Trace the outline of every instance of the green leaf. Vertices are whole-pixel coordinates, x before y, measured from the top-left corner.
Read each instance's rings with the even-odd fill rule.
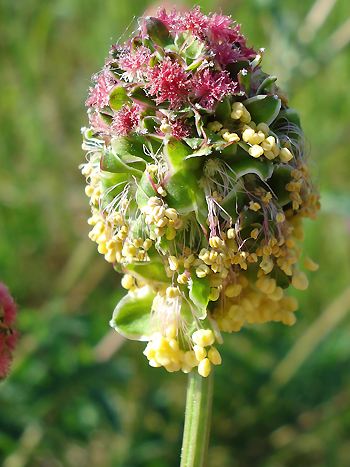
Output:
[[[120,110],[124,105],[131,102],[130,98],[127,95],[125,88],[121,86],[117,86],[112,92],[109,99],[109,104],[112,109],[116,111]]]
[[[150,325],[151,308],[155,294],[147,285],[133,292],[130,292],[119,302],[114,311],[110,324],[117,332],[129,339],[144,341],[148,340],[151,332]]]
[[[100,164],[101,170],[114,173],[126,173],[137,176],[139,179],[142,175],[142,171],[132,167],[128,165],[119,158],[119,156],[110,151],[107,151],[103,153]]]
[[[152,107],[155,107],[155,104],[151,98],[147,96],[147,95],[144,90],[144,89],[139,86],[136,86],[131,90],[130,95],[133,99],[134,100],[136,100],[146,104]]]
[[[189,288],[189,297],[195,306],[199,313],[198,316],[201,319],[205,318],[207,314],[207,308],[209,301],[210,289],[210,285],[208,277],[203,278],[199,278],[194,274],[192,276]]]
[[[202,144],[204,141],[204,139],[202,138],[184,138],[184,140],[187,144],[189,146],[193,149],[195,150],[199,148]]]
[[[295,109],[289,108],[281,111],[278,117],[278,122],[285,120],[292,123],[300,128],[301,128],[301,125],[300,118],[298,113]]]
[[[195,60],[202,54],[204,47],[204,42],[200,41],[196,39],[192,41],[192,42],[185,50],[185,56],[188,58]]]
[[[248,110],[251,115],[253,121],[257,124],[263,122],[269,125],[275,120],[278,115],[281,108],[281,100],[277,96],[263,95],[258,95],[244,101],[243,103]]]

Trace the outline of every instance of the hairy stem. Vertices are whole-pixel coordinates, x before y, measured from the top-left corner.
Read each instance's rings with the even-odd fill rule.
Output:
[[[200,376],[197,372],[193,371],[188,374],[188,380],[185,419],[182,449],[181,454],[181,467],[204,467],[206,464],[209,439],[210,426],[213,389],[213,372],[206,378]]]

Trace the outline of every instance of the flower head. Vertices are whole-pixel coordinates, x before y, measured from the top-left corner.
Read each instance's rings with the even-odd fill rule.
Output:
[[[124,275],[121,284],[128,291],[116,308],[110,325],[128,338],[148,341],[144,353],[151,366],[186,372],[196,370],[205,378],[213,366],[222,363],[217,345],[222,341],[220,332],[237,332],[244,326],[254,323],[280,322],[290,326],[295,322],[296,300],[287,294],[288,288],[305,289],[309,281],[299,265],[302,236],[302,218],[314,218],[319,207],[318,195],[312,184],[304,149],[303,136],[298,114],[289,107],[274,78],[261,71],[254,49],[248,47],[238,25],[229,17],[219,14],[204,15],[198,7],[186,12],[160,10],[156,18],[144,17],[134,37],[124,45],[113,47],[104,69],[97,77],[88,99],[90,128],[83,130],[87,161],[82,167],[92,213],[88,221],[91,226],[89,236],[105,259]],[[310,259],[303,264],[306,269],[315,270],[318,266]]]

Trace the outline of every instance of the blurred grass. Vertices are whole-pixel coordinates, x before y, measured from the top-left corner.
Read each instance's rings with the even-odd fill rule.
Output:
[[[104,340],[110,316],[120,294],[118,279],[87,239],[87,204],[83,191],[83,182],[77,168],[82,159],[80,128],[86,121],[84,103],[91,74],[100,68],[109,46],[151,2],[55,0],[0,1],[0,76],[2,87],[0,102],[0,263],[1,279],[10,286],[20,306],[19,326],[23,334],[11,376],[0,388],[0,463],[5,467],[36,466],[58,466],[175,467],[178,463],[183,418],[185,377],[149,368],[141,354],[142,344],[126,342],[111,359],[114,341]],[[291,98],[291,104],[299,109],[310,146],[311,163],[321,191],[324,207],[316,223],[306,222],[305,250],[320,264],[320,271],[310,278],[310,289],[300,295],[299,321],[291,330],[277,325],[249,328],[237,335],[227,336],[223,347],[224,365],[217,370],[211,447],[208,463],[210,467],[348,466],[350,457],[350,322],[347,290],[350,280],[350,163],[349,22],[348,0],[284,0],[235,1],[201,1],[204,11],[221,8],[240,22],[251,43],[266,48],[265,68],[278,76]],[[272,378],[285,364],[289,377],[277,385]],[[335,312],[341,317],[333,326]]]

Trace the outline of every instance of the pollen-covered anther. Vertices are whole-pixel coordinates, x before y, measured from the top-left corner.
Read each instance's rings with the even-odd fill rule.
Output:
[[[239,120],[243,123],[248,123],[252,120],[250,114],[244,105],[240,102],[234,102],[232,106],[231,118],[234,120]]]
[[[210,329],[199,329],[192,334],[192,339],[194,343],[202,347],[210,346],[214,344],[215,340],[214,332]]]
[[[222,123],[221,123],[217,121],[209,122],[207,126],[208,130],[212,131],[216,133],[220,131],[223,127]]]
[[[217,236],[212,236],[214,237],[210,237],[209,241],[209,245],[213,248],[219,249],[224,248],[225,244],[225,243],[221,238]]]
[[[279,157],[281,161],[282,162],[286,163],[290,161],[293,157],[293,155],[289,149],[285,147],[282,147],[279,153]]]
[[[177,271],[179,267],[179,263],[178,259],[174,256],[170,256],[168,257],[169,267],[171,271]]]
[[[242,285],[238,283],[234,284],[231,284],[226,287],[224,292],[225,296],[231,298],[239,296],[242,291]]]
[[[253,211],[259,211],[261,209],[261,205],[258,202],[250,201],[249,205],[249,209],[251,209]]]
[[[128,290],[131,290],[135,285],[135,279],[129,274],[125,274],[122,279],[121,282],[122,287]]]
[[[254,144],[254,145],[250,147],[248,151],[251,156],[255,158],[258,158],[264,154],[264,149],[260,146],[258,144]]]
[[[308,280],[306,274],[301,271],[297,271],[299,270],[295,271],[292,277],[292,286],[298,290],[306,290],[308,287]]]
[[[198,266],[195,271],[197,276],[197,277],[202,278],[206,277],[210,272],[210,271],[209,267],[205,264],[202,264]]]
[[[166,290],[166,297],[170,299],[172,299],[178,297],[180,295],[180,291],[179,291],[178,287],[168,287]]]
[[[198,366],[198,373],[203,377],[208,377],[211,371],[211,364],[209,359],[207,358],[203,358],[205,359],[201,360]]]
[[[231,133],[228,131],[226,131],[223,135],[222,133],[222,138],[226,141],[230,143],[240,142],[240,138],[237,133]]]
[[[308,257],[306,257],[304,261],[304,265],[306,269],[313,272],[318,270],[319,269],[319,265],[310,258]]]

